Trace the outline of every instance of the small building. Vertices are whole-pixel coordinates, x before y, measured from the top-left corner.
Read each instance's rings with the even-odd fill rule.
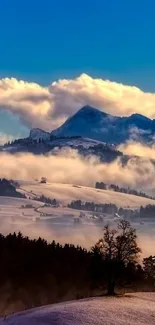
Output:
[[[46,184],[47,182],[47,181],[46,177],[42,177],[40,183],[42,183]]]

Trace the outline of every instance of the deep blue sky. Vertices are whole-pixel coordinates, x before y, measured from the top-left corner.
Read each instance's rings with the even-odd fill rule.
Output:
[[[155,91],[155,0],[2,0],[0,6],[0,28],[1,32],[0,49],[0,78],[5,77],[14,77],[47,85],[52,81],[59,78],[75,77],[84,72],[96,77],[106,78],[120,82],[137,86],[147,91]],[[5,127],[8,120],[3,114],[1,117],[0,128]],[[15,128],[17,129],[18,122]]]

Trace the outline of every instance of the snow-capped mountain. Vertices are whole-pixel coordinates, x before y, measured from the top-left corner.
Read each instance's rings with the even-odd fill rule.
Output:
[[[60,127],[50,133],[37,128],[31,130],[28,138],[15,140],[11,144],[7,144],[0,148],[0,151],[13,153],[20,152],[30,152],[34,154],[57,154],[59,150],[67,147],[68,148],[76,149],[79,153],[85,156],[94,155],[103,161],[109,162],[121,156],[126,161],[127,157],[123,156],[123,153],[117,151],[117,145],[125,142],[130,139],[134,139],[150,144],[155,140],[155,121],[138,114],[134,114],[128,117],[118,117],[107,114],[95,108],[86,106],[82,108],[71,117]]]
[[[106,129],[109,123],[109,117],[111,120],[111,116],[95,108],[89,107],[90,106],[85,106],[82,108],[72,116],[60,127],[51,133],[51,134],[59,137],[62,136],[80,136],[90,138],[97,140],[103,141],[105,140],[101,139],[104,126]]]
[[[112,144],[113,143],[118,144],[122,143],[131,138],[141,140],[145,142],[151,142],[155,134],[155,121],[148,118],[139,114],[134,114],[128,117],[118,117],[107,114],[95,108],[88,106],[82,108],[66,121],[62,126],[55,130],[51,132],[51,135],[58,137],[67,136],[80,136],[97,140]]]
[[[123,143],[130,139],[134,140],[138,140],[143,142],[150,143],[154,140],[155,134],[155,121],[148,118],[139,114],[134,114],[128,117],[122,117],[114,116],[105,113],[95,108],[89,106],[85,106],[82,108],[72,116],[66,120],[64,124],[55,130],[50,133],[39,129],[32,129],[30,132],[29,138],[35,140],[43,139],[44,141],[49,140],[54,137],[59,138],[81,136],[79,137],[86,138],[96,140],[110,144],[115,144],[115,145]]]

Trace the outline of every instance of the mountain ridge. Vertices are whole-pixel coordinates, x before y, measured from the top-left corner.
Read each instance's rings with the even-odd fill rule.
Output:
[[[122,152],[119,151],[119,145],[129,140],[136,140],[149,145],[153,144],[155,136],[155,120],[152,120],[142,115],[135,113],[128,117],[113,116],[90,106],[83,107],[72,116],[60,127],[50,133],[37,128],[32,129],[30,132],[29,137],[15,140],[6,144],[0,148],[0,152],[7,152],[11,153],[22,152],[29,152],[35,154],[51,154],[49,155],[58,154],[62,150],[68,148],[74,149],[84,156],[97,156],[102,161],[111,162],[119,157],[124,165],[128,160],[130,158]]]
[[[106,113],[96,108],[87,105],[83,107],[74,114],[67,119],[61,126],[54,130],[50,133],[39,129],[32,129],[30,132],[30,138],[34,139],[40,136],[44,139],[49,139],[49,137],[68,137],[79,136],[112,144],[118,145],[127,141],[130,139],[141,141],[146,143],[150,143],[155,135],[155,119],[152,120],[140,114],[135,113],[128,117],[124,117],[114,116]],[[37,135],[35,130],[39,130]]]

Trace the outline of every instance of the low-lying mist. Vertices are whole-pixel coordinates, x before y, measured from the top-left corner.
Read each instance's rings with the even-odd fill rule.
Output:
[[[104,224],[99,226],[95,225],[81,225],[63,225],[58,223],[56,226],[45,222],[34,222],[30,220],[29,222],[24,222],[24,221],[13,223],[6,217],[6,219],[1,219],[0,224],[0,233],[6,235],[10,233],[17,232],[15,233],[21,232],[23,235],[33,239],[34,238],[36,239],[40,237],[45,239],[49,242],[52,242],[54,240],[62,245],[66,243],[77,245],[90,249],[98,240],[103,234],[103,228],[108,222]],[[153,255],[155,255],[155,228],[153,224],[148,222],[141,226],[136,222],[131,225],[137,230],[138,242],[142,250],[142,257]],[[111,226],[114,228],[116,227],[117,223],[116,223]]]
[[[128,142],[119,146],[119,150],[123,152],[125,154],[130,155],[134,155],[145,158],[150,159],[155,159],[155,147],[154,145],[150,146],[148,146],[145,144],[135,142],[131,141]]]
[[[102,181],[106,183],[111,183],[138,188],[145,190],[152,190],[155,186],[155,180],[154,176],[155,168],[154,164],[148,159],[146,155],[140,158],[133,157],[129,159],[126,165],[122,166],[120,159],[118,159],[111,163],[101,163],[96,157],[92,156],[85,158],[78,154],[76,150],[67,149],[59,152],[59,154],[47,156],[42,155],[38,156],[28,153],[16,154],[14,155],[6,153],[0,154],[0,177],[27,180],[32,180],[45,176],[49,182],[75,184],[90,186],[94,186],[97,181]]]

